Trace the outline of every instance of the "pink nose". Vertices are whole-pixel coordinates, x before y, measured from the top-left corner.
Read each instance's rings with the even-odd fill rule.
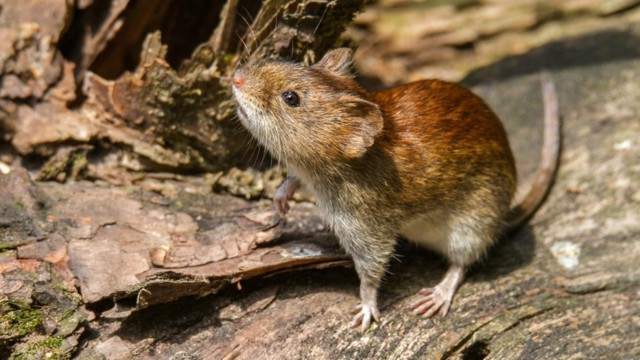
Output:
[[[242,74],[236,73],[233,77],[233,82],[235,86],[239,88],[240,87],[244,84],[245,80],[244,76]]]

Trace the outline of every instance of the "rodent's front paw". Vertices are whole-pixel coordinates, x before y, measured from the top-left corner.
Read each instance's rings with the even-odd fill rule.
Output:
[[[273,200],[274,206],[278,213],[283,216],[288,212],[290,208],[288,203],[289,197],[285,194],[278,192],[276,192],[276,193]]]
[[[354,317],[351,323],[351,327],[354,328],[360,326],[360,330],[363,332],[368,329],[371,323],[372,319],[377,322],[379,322],[380,315],[378,310],[376,306],[361,304],[356,307],[357,314]]]
[[[294,177],[288,176],[276,190],[273,199],[273,203],[275,208],[279,215],[284,216],[290,209],[288,201],[292,199],[295,192],[300,186],[300,182]]]

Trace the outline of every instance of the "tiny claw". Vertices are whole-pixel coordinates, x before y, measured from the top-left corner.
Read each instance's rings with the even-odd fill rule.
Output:
[[[288,201],[292,198],[296,190],[300,185],[299,181],[296,179],[291,177],[287,177],[283,183],[276,190],[273,200],[274,206],[278,213],[283,216],[287,214],[290,209]]]
[[[359,312],[355,315],[351,323],[351,327],[354,328],[360,326],[360,331],[363,332],[367,330],[370,326],[373,320],[378,322],[380,317],[377,308],[371,306],[365,305],[359,305],[355,308],[360,308]]]
[[[438,315],[442,317],[445,317],[448,313],[449,307],[451,307],[447,304],[444,305],[446,306],[442,306],[438,312]]]
[[[429,295],[433,293],[433,289],[431,288],[423,288],[417,292],[420,294],[425,295]]]
[[[380,314],[378,309],[376,308],[378,307],[373,307],[371,312],[373,317],[376,322],[379,322],[380,320]]]
[[[429,318],[437,314],[444,316],[447,314],[451,301],[451,297],[448,297],[447,294],[443,294],[441,290],[432,288],[425,288],[418,291],[419,299],[412,304],[410,306],[414,315],[421,315],[422,317]]]
[[[360,330],[361,332],[365,332],[369,327],[371,323],[371,315],[367,316],[364,316],[362,324]]]
[[[288,202],[286,198],[275,198],[274,201],[276,209],[279,214],[283,216],[287,214],[290,208]]]
[[[260,228],[260,231],[265,232],[284,224],[285,222],[285,218],[277,214],[274,217],[274,221],[268,224],[267,224]]]
[[[434,306],[434,303],[431,301],[427,301],[425,302],[419,306],[417,306],[413,311],[412,310],[413,314],[417,315],[421,314],[425,312],[430,308]]]
[[[354,317],[350,325],[353,329],[354,328],[360,325],[362,321],[364,315],[361,311],[354,316]]]
[[[360,305],[356,305],[350,312],[352,314],[356,314],[361,310],[362,306],[362,304],[358,304]]]
[[[444,304],[434,304],[434,305],[430,307],[427,311],[422,314],[423,317],[425,318],[429,318],[433,316],[443,305]]]
[[[430,300],[426,297],[419,297],[419,299],[409,305],[409,308],[413,310],[419,307],[423,304]]]

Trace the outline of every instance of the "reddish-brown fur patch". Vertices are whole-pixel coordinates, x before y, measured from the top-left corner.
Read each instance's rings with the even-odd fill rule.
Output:
[[[396,193],[406,205],[419,207],[419,203],[455,203],[463,200],[470,189],[488,186],[496,192],[506,194],[510,198],[515,190],[516,176],[514,161],[504,129],[498,118],[482,100],[470,91],[455,84],[437,80],[424,80],[395,87],[371,94],[372,101],[378,103],[385,118],[384,130],[375,145],[393,159],[401,186]]]

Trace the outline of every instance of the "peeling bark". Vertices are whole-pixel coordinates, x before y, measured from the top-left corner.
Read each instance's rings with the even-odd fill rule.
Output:
[[[103,316],[122,319],[135,310],[192,296],[201,297],[247,279],[300,269],[350,265],[309,204],[294,205],[289,224],[275,225],[269,201],[248,201],[271,196],[283,175],[281,170],[256,171],[255,158],[247,157],[248,136],[235,119],[226,79],[240,61],[249,57],[312,58],[330,48],[363,1],[294,0],[290,1],[166,1],[162,2],[89,0],[10,1],[0,4],[0,240],[0,358],[12,351],[14,358],[68,358],[77,348],[79,338],[94,315],[86,306],[101,313],[107,305],[115,306]],[[211,193],[215,190],[244,196],[247,200]],[[249,52],[239,45],[242,41],[250,44]],[[61,183],[34,183],[31,179]],[[204,174],[202,179],[185,175]],[[105,187],[105,182],[122,187]]]
[[[606,1],[557,1],[553,0],[505,1],[456,0],[452,1],[436,1],[430,4],[407,1],[381,1],[358,16],[350,27],[345,37],[360,44],[355,61],[361,75],[373,77],[388,85],[425,78],[437,78],[452,81],[460,81],[475,69],[486,66],[508,57],[520,54],[561,39],[587,34],[624,23],[635,23],[640,15],[640,0]]]
[[[226,80],[240,60],[247,57],[285,57],[292,60],[313,59],[331,46],[361,5],[361,1],[300,1],[272,1],[251,5],[256,9],[255,18],[239,21],[245,16],[235,10],[240,5],[245,11],[250,2],[231,1],[223,7],[202,1],[193,2],[163,1],[157,8],[150,3],[129,1],[78,3],[76,10],[62,0],[50,16],[58,21],[41,28],[37,18],[25,18],[32,9],[25,9],[26,15],[11,18],[0,36],[6,37],[6,55],[0,56],[0,72],[4,74],[0,97],[8,100],[30,98],[35,104],[0,102],[3,112],[0,119],[14,148],[23,156],[34,154],[51,158],[71,142],[96,148],[89,156],[94,166],[131,169],[130,162],[139,171],[170,171],[174,172],[223,171],[235,166],[253,165],[246,155],[249,136],[236,121]],[[71,29],[61,42],[67,56],[74,64],[65,61],[56,47],[66,27]],[[8,4],[0,15],[7,16],[19,11],[17,5]],[[113,162],[111,154],[127,153],[127,161]],[[101,178],[103,174],[87,172],[88,178]],[[42,73],[25,73],[35,67],[43,69]],[[185,24],[172,23],[173,16],[179,21],[184,17]],[[199,34],[209,26],[212,34]],[[34,55],[39,62],[26,62]],[[242,42],[248,45],[248,50],[237,45]],[[203,43],[191,43],[200,36]],[[23,84],[22,78],[34,78]],[[40,126],[47,131],[33,131]],[[71,24],[72,14],[78,15]]]

